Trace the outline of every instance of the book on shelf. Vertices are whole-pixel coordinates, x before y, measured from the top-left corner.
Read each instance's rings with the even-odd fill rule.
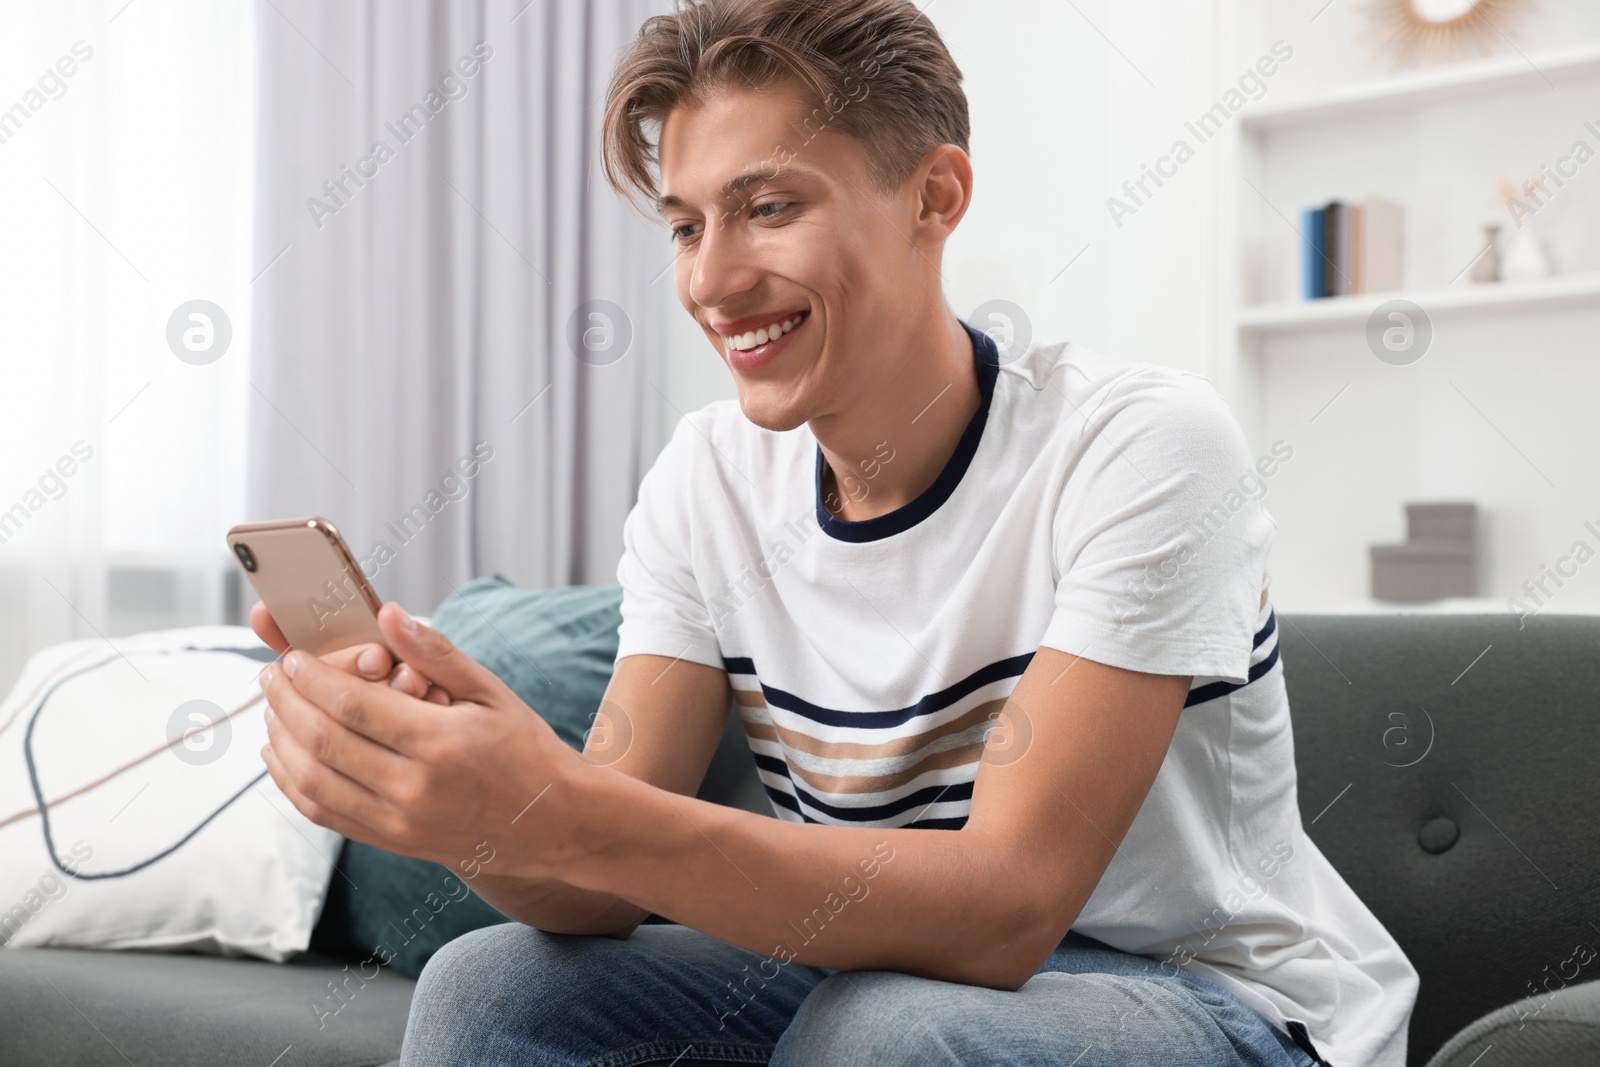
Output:
[[[1358,204],[1334,200],[1320,207],[1308,208],[1303,212],[1302,258],[1303,295],[1306,300],[1397,290],[1402,286],[1404,209],[1400,205],[1375,197]]]
[[[1367,200],[1364,218],[1364,239],[1359,252],[1366,293],[1399,290],[1403,285],[1404,209],[1400,205],[1380,199]]]
[[[1307,208],[1304,212],[1302,241],[1304,290],[1303,297],[1308,300],[1315,299],[1323,295],[1323,279],[1325,259],[1323,252],[1323,237],[1325,208]]]

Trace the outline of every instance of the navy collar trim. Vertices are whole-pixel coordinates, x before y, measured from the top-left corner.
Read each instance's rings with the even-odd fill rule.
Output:
[[[816,448],[814,484],[816,518],[821,530],[837,540],[860,543],[883,539],[908,530],[931,515],[952,495],[969,466],[978,448],[986,424],[998,374],[999,358],[996,342],[986,333],[975,329],[963,321],[962,325],[972,341],[980,402],[950,458],[934,482],[918,496],[903,506],[880,516],[858,521],[843,520],[831,514],[823,503],[823,480],[825,461],[820,445]]]

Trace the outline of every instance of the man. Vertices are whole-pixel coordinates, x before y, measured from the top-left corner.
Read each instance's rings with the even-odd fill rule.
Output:
[[[940,291],[940,255],[973,196],[962,77],[930,22],[907,0],[703,0],[649,21],[618,65],[607,104],[605,165],[614,187],[650,196],[677,245],[676,293],[731,371],[739,397],[687,415],[642,484],[624,531],[621,646],[597,731],[580,758],[492,675],[390,603],[380,620],[401,665],[388,686],[351,675],[385,678],[391,666],[375,647],[321,660],[292,652],[264,679],[273,712],[265,758],[275,780],[309,818],[358,840],[449,865],[492,854],[472,887],[515,922],[450,943],[421,976],[402,1063],[1145,1064],[1402,1065],[1417,976],[1399,948],[1304,834],[1298,816],[1290,722],[1265,574],[1273,527],[1256,491],[1271,456],[1254,459],[1225,403],[1202,376],[1054,344],[1011,354],[953,314]],[[735,703],[778,820],[693,800],[730,708]],[[257,627],[280,650],[283,638],[258,612]]]

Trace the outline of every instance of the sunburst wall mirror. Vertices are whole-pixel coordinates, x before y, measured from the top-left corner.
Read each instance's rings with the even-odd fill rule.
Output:
[[[1536,8],[1535,0],[1371,0],[1366,9],[1379,49],[1392,58],[1396,66],[1440,64],[1476,55],[1490,55],[1496,44],[1507,42],[1515,35],[1517,21]]]

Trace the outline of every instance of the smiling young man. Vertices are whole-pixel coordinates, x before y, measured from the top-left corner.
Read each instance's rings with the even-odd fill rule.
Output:
[[[686,415],[642,485],[624,532],[621,646],[597,731],[580,758],[496,678],[390,603],[379,616],[401,667],[374,646],[321,660],[293,651],[263,678],[273,713],[265,757],[275,780],[308,816],[353,838],[452,866],[493,853],[472,887],[516,922],[461,937],[433,957],[416,990],[402,1063],[679,1064],[1219,1064],[1401,1067],[1417,977],[1400,949],[1302,831],[1275,618],[1264,585],[1273,525],[1258,498],[1262,465],[1206,378],[1057,343],[1009,353],[953,314],[941,291],[941,252],[972,200],[962,77],[931,24],[909,0],[704,0],[649,21],[619,64],[607,104],[605,165],[613,186],[652,198],[675,242],[677,296],[731,372],[739,397]],[[778,820],[694,800],[731,705],[737,709]],[[260,610],[256,627],[280,651],[283,637]]]

